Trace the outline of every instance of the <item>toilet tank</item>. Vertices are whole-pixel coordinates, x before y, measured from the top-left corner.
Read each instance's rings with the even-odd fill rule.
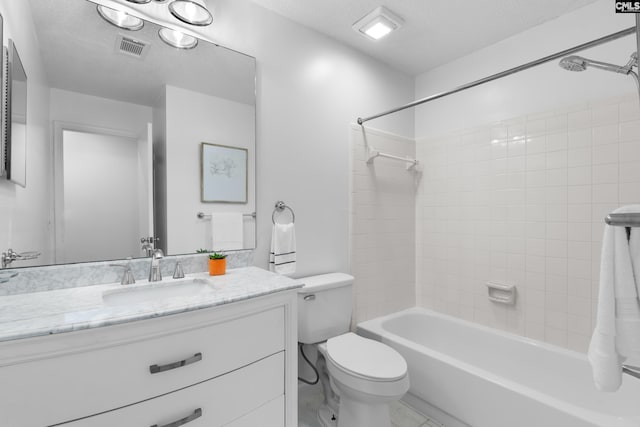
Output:
[[[340,335],[349,331],[352,311],[352,294],[353,276],[342,273],[331,273],[301,278],[297,279],[305,285],[298,292],[298,341],[306,344],[310,344],[325,341],[332,337]]]

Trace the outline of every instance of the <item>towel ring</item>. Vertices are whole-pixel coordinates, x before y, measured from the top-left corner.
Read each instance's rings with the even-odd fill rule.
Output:
[[[277,201],[275,205],[274,210],[272,214],[272,222],[275,226],[276,223],[275,218],[276,213],[282,213],[285,209],[289,210],[292,216],[292,223],[295,223],[295,214],[291,207],[287,206],[284,201]]]

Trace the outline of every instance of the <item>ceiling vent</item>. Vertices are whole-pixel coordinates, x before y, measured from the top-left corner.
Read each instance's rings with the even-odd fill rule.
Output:
[[[150,47],[149,43],[134,39],[130,37],[123,35],[118,35],[116,42],[116,50],[118,53],[142,59],[146,56]]]

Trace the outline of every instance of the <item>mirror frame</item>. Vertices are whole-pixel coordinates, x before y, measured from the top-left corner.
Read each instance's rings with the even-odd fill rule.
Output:
[[[7,161],[7,135],[6,135],[8,119],[6,106],[7,102],[8,72],[8,50],[1,41],[0,42],[0,46],[2,46],[2,50],[0,58],[0,177],[6,177]],[[4,19],[2,14],[0,14],[0,39],[3,40],[4,33],[3,31]]]
[[[22,62],[15,44],[11,38],[8,42],[8,55],[6,93],[6,100],[5,104],[6,112],[5,130],[6,156],[5,162],[6,174],[7,179],[22,187],[26,187],[26,167],[27,121],[28,79],[26,71]],[[13,118],[15,97],[16,93],[15,87],[18,68],[25,77],[24,82],[25,86],[24,97],[24,125],[25,129],[24,134],[20,137],[21,141],[16,140],[17,136],[14,127],[14,122]],[[22,171],[19,175],[15,173],[17,166],[16,161],[20,162],[22,167]]]

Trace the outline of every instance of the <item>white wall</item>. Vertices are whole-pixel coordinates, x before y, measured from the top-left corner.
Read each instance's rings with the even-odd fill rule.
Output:
[[[238,212],[249,214],[255,211],[255,106],[231,101],[186,90],[167,85],[166,92],[166,171],[167,175],[166,202],[168,228],[167,229],[167,249],[169,254],[192,253],[201,248],[213,250],[211,238],[211,221],[197,219],[196,212],[203,212],[209,214],[213,212]],[[227,203],[201,203],[200,154],[202,142],[248,148],[248,204]],[[255,220],[250,217],[244,217],[244,248],[255,248]]]
[[[113,130],[146,137],[147,129],[147,123],[152,121],[152,109],[146,106],[129,103],[58,89],[50,89],[50,98],[49,115],[52,122],[59,121],[79,124]]]
[[[605,214],[620,205],[640,202],[640,116],[635,86],[630,77],[593,69],[579,73],[564,71],[554,62],[432,103],[416,110],[417,153],[425,168],[417,201],[417,295],[419,304],[485,324],[582,351],[586,349],[593,325],[598,285],[600,244]],[[417,77],[416,95],[421,98],[633,25],[633,17],[614,13],[609,1],[600,1]],[[579,54],[623,65],[636,47],[632,36]],[[485,283],[490,280],[515,284],[518,290],[516,307],[505,307],[488,301]]]
[[[349,126],[359,116],[370,114],[412,100],[413,80],[331,40],[283,19],[250,3],[246,9],[252,19],[247,29],[246,51],[258,58],[258,180],[259,184],[258,197],[259,227],[256,260],[259,265],[266,266],[270,232],[270,217],[275,200],[283,200],[295,210],[297,221],[298,276],[329,271],[348,271],[348,232]],[[412,136],[413,117],[400,115],[376,123],[378,127],[401,135]]]
[[[27,121],[27,155],[26,175],[27,188],[22,188],[0,178],[0,250],[4,251],[10,247],[18,252],[35,250],[42,253],[36,264],[48,263],[52,259],[50,235],[50,210],[51,202],[49,190],[50,164],[50,145],[48,119],[48,90],[40,58],[28,2],[20,2],[0,0],[0,12],[4,19],[3,45],[7,46],[9,37],[13,40],[17,48],[28,78]],[[14,266],[27,266],[30,262],[16,262]]]
[[[257,182],[258,246],[254,258],[257,265],[267,268],[273,206],[277,200],[283,200],[295,210],[297,219],[298,259],[297,276],[333,271],[349,271],[348,228],[349,194],[347,183],[349,179],[349,125],[360,116],[366,116],[413,100],[413,79],[335,41],[259,7],[247,0],[229,0],[208,4],[216,10],[215,24],[201,32],[224,46],[252,55],[257,58]],[[376,127],[404,136],[413,136],[413,112],[383,118],[376,122]]]

